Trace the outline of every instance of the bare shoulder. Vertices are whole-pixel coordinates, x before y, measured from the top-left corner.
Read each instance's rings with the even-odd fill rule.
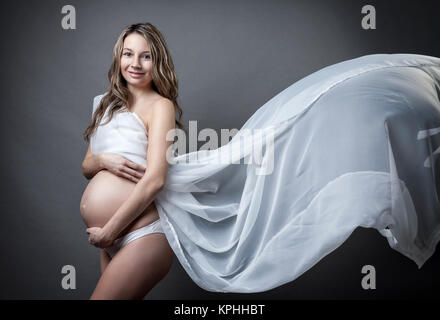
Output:
[[[165,97],[161,97],[160,99],[157,99],[153,105],[154,108],[164,108],[174,110],[174,106],[173,101]]]
[[[174,104],[170,99],[163,97],[157,100],[156,100],[152,107],[153,115],[156,118],[160,117],[160,118],[164,119],[168,119],[172,118],[174,121],[175,113]]]
[[[139,104],[138,108],[134,108],[133,112],[137,113],[141,119],[144,123],[144,124],[147,129],[147,134],[149,133],[153,123],[154,123],[153,119],[157,119],[159,117],[171,117],[170,113],[171,111],[174,118],[174,107],[173,102],[169,99],[159,95],[156,97],[149,101],[145,101]]]

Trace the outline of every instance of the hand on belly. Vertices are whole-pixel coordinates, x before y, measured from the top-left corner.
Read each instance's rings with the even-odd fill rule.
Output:
[[[81,215],[87,227],[100,227],[102,228],[129,196],[135,186],[135,183],[126,179],[117,176],[106,170],[101,170],[95,175],[89,183],[83,194],[80,205]],[[157,210],[153,202],[150,206],[133,221],[126,229],[121,232],[120,236],[126,233],[144,226],[158,219],[158,215]]]

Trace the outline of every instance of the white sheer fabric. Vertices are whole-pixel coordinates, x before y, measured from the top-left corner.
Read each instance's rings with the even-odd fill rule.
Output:
[[[100,124],[90,139],[91,153],[95,155],[102,153],[116,153],[121,155],[134,162],[146,167],[146,157],[147,153],[148,137],[145,125],[136,113],[131,112],[125,107],[124,111],[116,112],[111,120],[106,124],[109,110],[108,107]],[[101,100],[105,95],[105,93],[95,97],[93,103],[93,114],[96,110]]]
[[[420,267],[433,253],[440,236],[439,170],[440,122],[440,58],[411,54],[374,54],[346,61],[324,68],[300,80],[273,97],[254,113],[229,143],[215,150],[201,151],[180,155],[174,158],[176,163],[170,164],[166,184],[155,200],[166,236],[180,262],[190,277],[205,290],[223,292],[262,292],[294,280],[343,243],[357,227],[374,228],[386,237],[390,246],[412,260]],[[255,157],[256,151],[262,151],[262,158]]]

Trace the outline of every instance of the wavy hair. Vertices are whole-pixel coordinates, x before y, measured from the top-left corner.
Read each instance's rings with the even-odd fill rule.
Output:
[[[181,130],[185,128],[181,121],[182,111],[177,101],[178,93],[178,80],[174,70],[174,65],[165,41],[159,30],[153,25],[147,22],[134,24],[127,26],[122,32],[115,43],[113,51],[113,59],[112,64],[108,72],[108,79],[110,84],[110,88],[108,94],[104,95],[91,120],[89,125],[83,134],[83,138],[89,142],[92,134],[93,134],[105,113],[106,109],[110,106],[109,111],[109,115],[107,123],[112,119],[114,113],[123,109],[124,105],[128,106],[129,91],[127,87],[127,83],[121,73],[121,68],[120,61],[123,49],[123,44],[126,37],[135,32],[141,35],[146,39],[150,46],[152,61],[152,87],[158,94],[169,99],[173,102],[175,111],[179,114],[176,118],[176,124]]]

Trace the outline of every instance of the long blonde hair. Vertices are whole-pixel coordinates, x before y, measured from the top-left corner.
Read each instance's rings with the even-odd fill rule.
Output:
[[[114,46],[112,64],[108,72],[108,77],[110,84],[110,88],[107,94],[103,96],[100,103],[92,117],[91,122],[83,134],[83,138],[89,142],[91,136],[96,129],[101,120],[104,115],[107,108],[112,105],[109,111],[108,123],[111,119],[116,111],[121,110],[126,105],[128,106],[129,91],[127,87],[127,83],[121,73],[120,59],[122,54],[124,40],[130,34],[135,32],[141,35],[146,39],[150,46],[152,61],[152,88],[162,96],[168,98],[173,102],[175,111],[179,114],[176,118],[176,124],[180,129],[184,129],[184,125],[180,121],[182,114],[182,110],[177,102],[178,90],[178,81],[174,69],[174,65],[165,41],[159,30],[149,22],[133,24],[128,26],[123,30]]]

